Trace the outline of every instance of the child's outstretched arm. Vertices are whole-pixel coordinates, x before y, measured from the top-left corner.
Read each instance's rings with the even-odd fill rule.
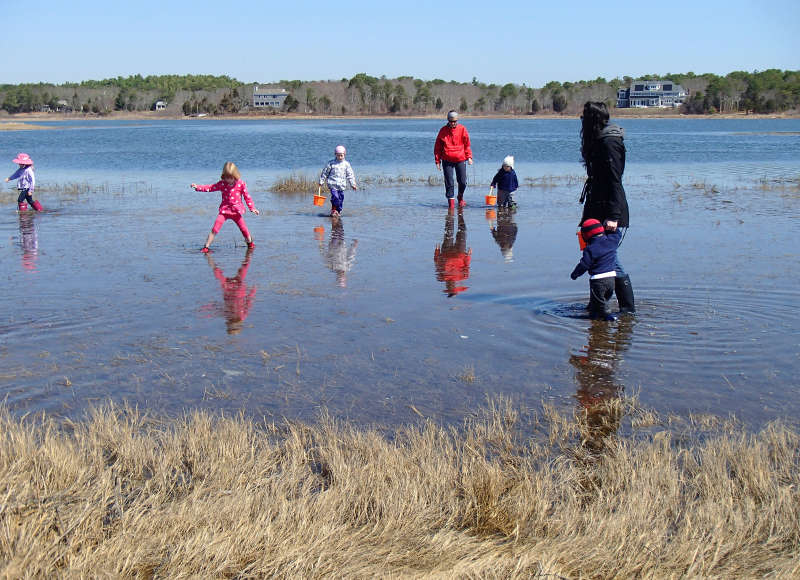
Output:
[[[584,252],[581,259],[574,269],[570,275],[571,279],[575,280],[579,277],[589,269],[589,259],[588,255],[584,249]]]
[[[350,185],[353,190],[358,190],[357,184],[355,179],[355,175],[351,165],[348,163],[346,170],[346,178]]]
[[[19,167],[12,175],[5,179],[6,182],[17,179],[20,177],[25,170],[25,168]]]
[[[331,163],[327,163],[323,168],[320,175],[319,181],[319,185],[324,185],[329,176],[332,169]]]
[[[220,191],[224,182],[219,181],[213,184],[207,185],[201,185],[193,183],[192,182],[191,187],[196,191],[203,192]]]
[[[255,208],[254,203],[247,189],[246,183],[242,180],[242,196],[249,210],[256,215],[260,214],[259,209]]]

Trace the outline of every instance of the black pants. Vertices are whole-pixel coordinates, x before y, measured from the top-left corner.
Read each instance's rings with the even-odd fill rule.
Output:
[[[34,200],[29,192],[29,189],[20,189],[19,191],[18,204],[24,202],[22,201],[26,201],[33,208]]]
[[[602,318],[611,313],[609,302],[614,293],[615,285],[615,277],[607,277],[609,278],[590,279],[590,290],[589,313],[591,318]]]
[[[498,207],[511,207],[514,203],[512,192],[498,188],[497,193],[497,203]]]
[[[446,192],[446,196],[449,200],[454,197],[454,189],[453,174],[455,169],[455,175],[458,185],[458,200],[463,200],[463,195],[467,185],[466,161],[456,162],[451,162],[442,160],[442,167],[444,176],[444,180]]]

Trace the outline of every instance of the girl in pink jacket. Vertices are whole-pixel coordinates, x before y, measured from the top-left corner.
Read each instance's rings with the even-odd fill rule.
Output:
[[[250,249],[254,248],[252,237],[247,227],[242,214],[245,212],[243,200],[254,214],[259,215],[259,210],[255,208],[252,200],[247,190],[246,184],[241,178],[240,172],[234,163],[226,162],[223,167],[220,181],[212,185],[199,185],[192,182],[191,187],[196,191],[208,192],[213,191],[221,191],[222,199],[219,209],[219,213],[214,223],[201,252],[208,253],[210,245],[226,220],[231,219],[238,226]]]
[[[13,160],[20,168],[4,181],[7,182],[18,179],[17,187],[19,191],[18,206],[18,211],[26,211],[29,203],[31,208],[37,211],[43,211],[42,206],[38,200],[34,200],[32,196],[34,192],[35,184],[35,177],[33,165],[33,161],[27,153],[19,153]]]

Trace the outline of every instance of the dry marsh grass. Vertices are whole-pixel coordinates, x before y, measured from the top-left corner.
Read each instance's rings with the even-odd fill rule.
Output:
[[[506,400],[492,400],[458,430],[426,422],[397,431],[391,437],[375,429],[358,429],[323,415],[316,423],[259,423],[240,417],[216,417],[198,411],[176,421],[157,421],[135,410],[107,407],[95,410],[85,421],[60,423],[48,417],[15,418],[0,408],[0,573],[6,577],[254,577],[533,578],[796,577],[800,572],[799,433],[778,423],[752,434],[726,423],[723,430],[675,438],[666,430],[642,437],[619,438],[611,435],[628,403],[619,400],[567,417],[546,406],[543,413],[523,414]],[[586,446],[587,440],[600,436],[603,445]]]
[[[308,176],[297,174],[292,174],[288,176],[278,178],[269,189],[273,192],[285,194],[316,193],[319,187],[319,183],[317,179],[312,178]]]
[[[38,200],[41,194],[45,195],[47,199],[54,199],[76,201],[86,196],[93,195],[115,196],[136,195],[153,195],[153,186],[146,181],[137,181],[133,182],[111,183],[66,182],[62,183],[43,182],[37,185],[34,195]],[[5,189],[0,192],[0,204],[16,203],[19,193],[16,189]]]
[[[440,176],[416,177],[400,174],[395,176],[387,175],[358,175],[358,183],[360,188],[380,186],[415,185],[423,185],[434,186],[442,184],[444,179]],[[287,176],[280,177],[268,188],[275,193],[291,194],[310,193],[317,193],[319,185],[318,179],[303,175],[291,174]],[[323,187],[323,195],[327,195],[327,187]]]

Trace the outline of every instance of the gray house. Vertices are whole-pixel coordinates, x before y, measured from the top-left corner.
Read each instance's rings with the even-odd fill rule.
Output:
[[[668,80],[636,80],[628,87],[618,89],[617,108],[675,107],[683,103],[687,96],[687,91],[680,85]]]
[[[290,94],[284,89],[266,88],[262,88],[255,84],[253,91],[252,106],[257,109],[272,108],[278,109],[282,108],[285,100]]]

